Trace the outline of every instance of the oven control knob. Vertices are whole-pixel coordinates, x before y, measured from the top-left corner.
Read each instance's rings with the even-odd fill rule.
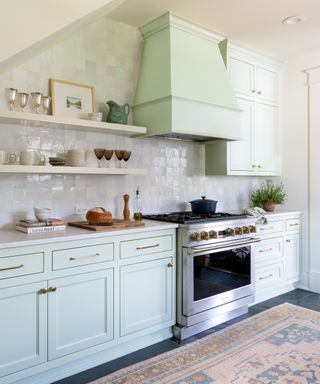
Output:
[[[235,234],[235,230],[232,228],[228,228],[225,230],[226,236],[234,236]]]
[[[249,234],[250,233],[250,229],[249,228],[244,226],[243,228],[242,226],[242,230],[244,234]]]
[[[192,241],[200,241],[201,239],[201,234],[199,232],[195,232],[191,234],[191,237]]]
[[[250,233],[256,233],[256,226],[252,225],[249,226]]]
[[[209,233],[210,238],[213,239],[217,239],[218,237],[218,232],[213,230],[212,229]]]
[[[204,231],[202,232],[201,233],[201,239],[204,240],[209,240],[210,238],[209,232]]]
[[[241,227],[236,227],[235,230],[235,235],[242,235],[243,231]]]

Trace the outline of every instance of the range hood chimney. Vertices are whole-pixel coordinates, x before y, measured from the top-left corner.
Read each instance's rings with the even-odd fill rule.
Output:
[[[178,18],[170,13],[167,13],[140,28],[142,34],[145,39],[139,78],[135,99],[133,116],[134,124],[147,126],[148,136],[158,136],[167,138],[200,141],[225,140],[240,140],[240,117],[241,111],[238,107],[218,45],[219,39],[211,32]]]

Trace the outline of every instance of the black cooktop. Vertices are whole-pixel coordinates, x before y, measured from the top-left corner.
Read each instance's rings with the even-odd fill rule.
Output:
[[[184,212],[178,212],[158,214],[149,214],[141,216],[146,219],[153,220],[169,222],[181,224],[188,224],[208,222],[212,222],[224,220],[230,220],[246,218],[247,216],[243,214],[232,214],[220,212],[216,213],[201,214],[197,214],[188,211]]]

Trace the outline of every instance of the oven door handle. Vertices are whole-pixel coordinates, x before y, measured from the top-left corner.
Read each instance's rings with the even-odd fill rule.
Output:
[[[187,247],[183,247],[187,249],[188,254],[194,255],[197,254],[205,252],[208,253],[208,252],[223,251],[232,249],[249,245],[262,241],[258,238],[250,238],[245,240],[234,242],[236,241],[225,242],[225,243],[218,246],[206,245],[208,246]]]

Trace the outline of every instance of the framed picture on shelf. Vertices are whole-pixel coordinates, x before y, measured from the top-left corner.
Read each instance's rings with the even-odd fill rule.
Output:
[[[50,85],[52,101],[52,114],[56,116],[76,118],[87,118],[89,113],[95,112],[95,97],[94,86],[90,85],[79,84],[67,81],[54,79],[50,79]]]

